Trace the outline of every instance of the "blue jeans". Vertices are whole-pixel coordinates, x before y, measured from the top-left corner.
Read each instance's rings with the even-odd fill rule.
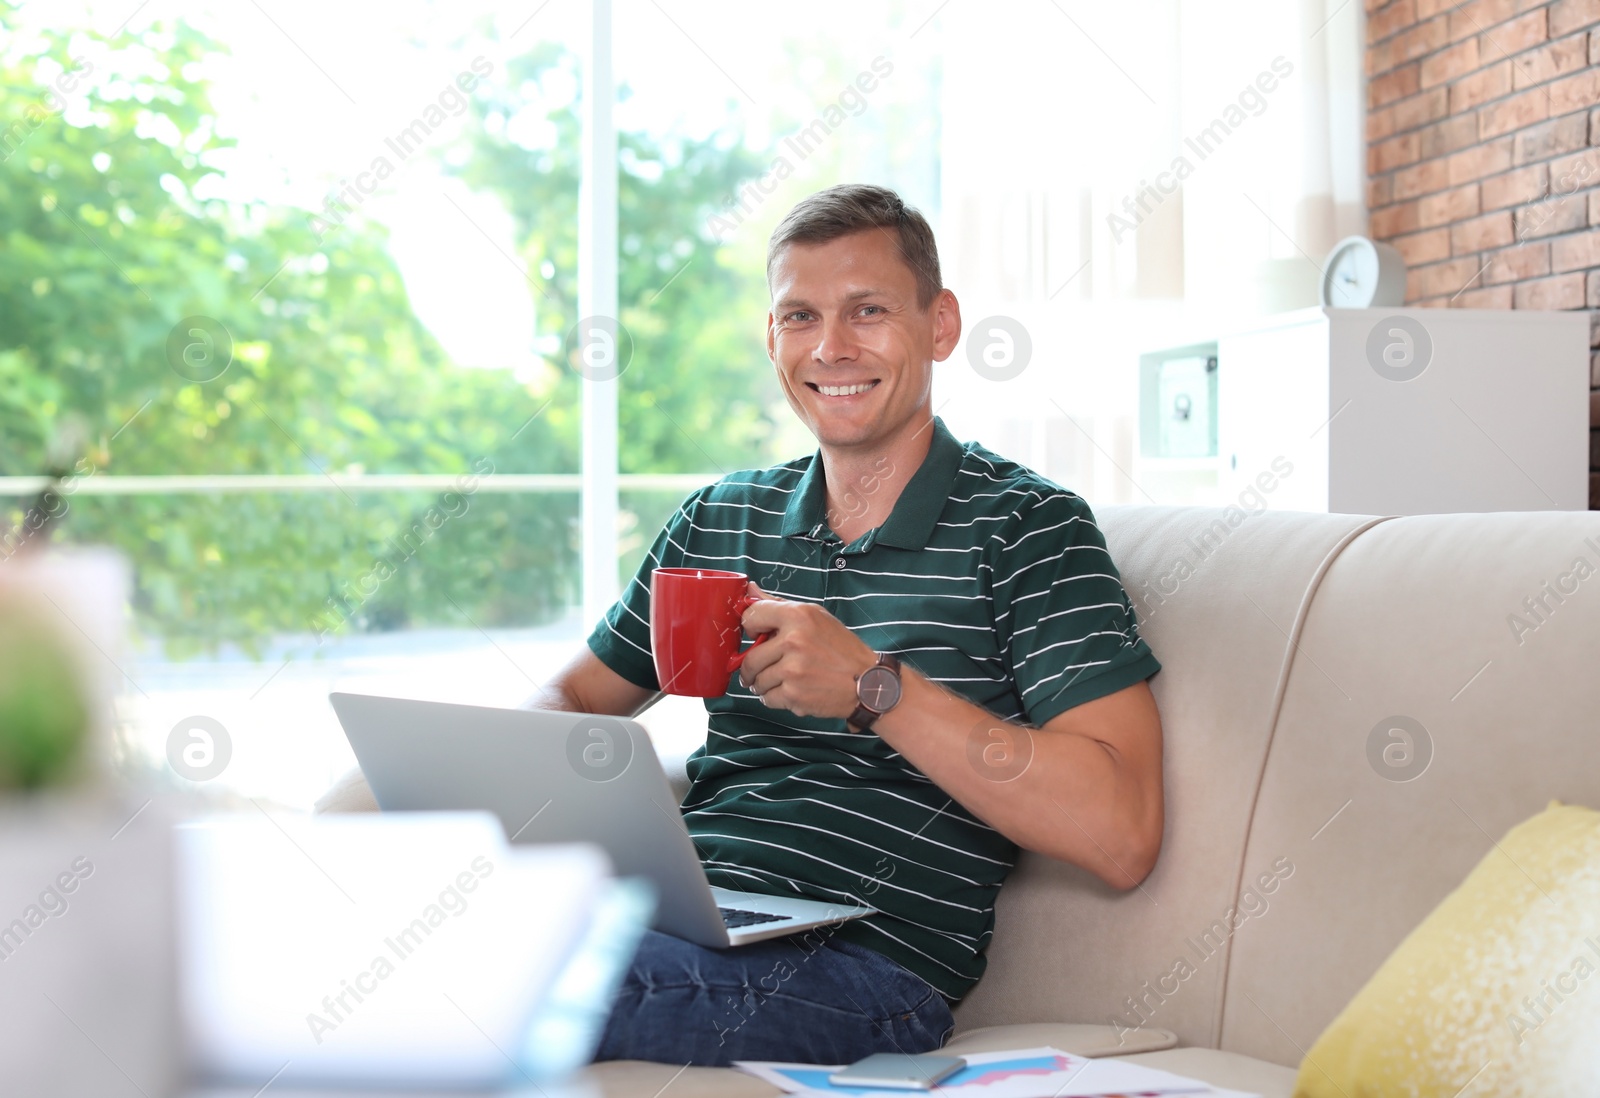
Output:
[[[647,932],[611,1011],[596,1060],[630,1059],[719,1067],[738,1059],[845,1065],[875,1052],[922,1053],[940,1048],[953,1028],[953,1016],[943,997],[922,979],[870,948],[832,939],[827,926],[806,933],[728,949],[710,949],[654,931]]]

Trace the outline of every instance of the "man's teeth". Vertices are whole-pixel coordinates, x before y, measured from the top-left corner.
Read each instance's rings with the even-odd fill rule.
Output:
[[[849,386],[829,386],[819,385],[818,389],[822,394],[830,396],[840,396],[853,395],[864,392],[873,387],[877,382],[871,382]]]

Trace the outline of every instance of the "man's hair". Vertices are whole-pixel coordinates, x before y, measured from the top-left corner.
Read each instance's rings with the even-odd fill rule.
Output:
[[[774,230],[768,246],[767,271],[769,286],[773,267],[779,253],[792,243],[820,244],[866,230],[894,231],[901,257],[916,278],[918,308],[925,311],[943,288],[936,243],[931,227],[921,213],[909,206],[893,190],[868,184],[840,184],[812,194],[797,204]]]

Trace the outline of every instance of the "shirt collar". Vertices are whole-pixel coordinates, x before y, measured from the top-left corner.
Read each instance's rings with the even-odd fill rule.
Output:
[[[932,419],[932,436],[928,452],[922,463],[903,489],[889,517],[878,530],[876,542],[911,551],[923,549],[950,495],[965,452],[938,416]],[[820,449],[814,456],[790,500],[781,529],[784,537],[800,535],[826,536],[826,481]]]

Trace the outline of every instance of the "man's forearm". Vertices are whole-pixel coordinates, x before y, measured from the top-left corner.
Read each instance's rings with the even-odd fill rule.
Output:
[[[946,690],[910,668],[904,668],[902,700],[871,729],[958,802],[1024,848],[1083,866],[1117,888],[1132,888],[1149,873],[1159,849],[1163,820],[1159,778],[1152,794],[1146,773],[1152,760],[1124,758],[1117,749],[1095,735],[1095,718],[1116,719],[1127,713],[1137,716],[1146,703],[1154,719],[1154,704],[1143,685],[1071,710],[1041,729],[1001,721],[986,710]]]
[[[660,697],[659,693],[629,682],[601,662],[586,646],[565,666],[555,673],[521,704],[520,708],[633,717],[644,711]]]

